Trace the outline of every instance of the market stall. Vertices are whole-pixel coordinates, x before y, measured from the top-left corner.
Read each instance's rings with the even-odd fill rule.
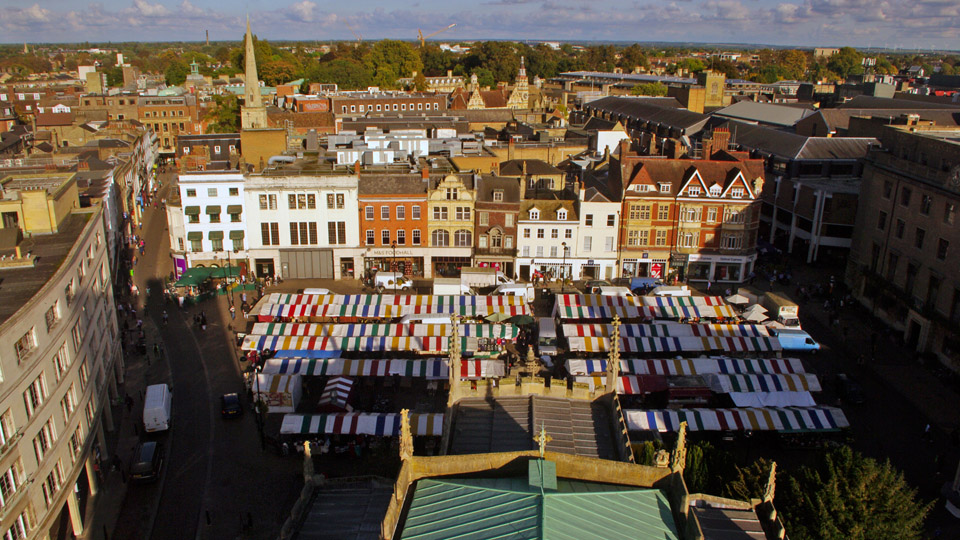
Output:
[[[323,434],[334,435],[370,435],[391,437],[399,435],[401,415],[397,413],[364,413],[349,412],[311,415],[288,414],[283,417],[280,434],[297,435]],[[443,413],[418,414],[410,414],[411,432],[415,435],[441,436],[443,428]]]
[[[686,421],[690,431],[771,431],[792,432],[815,431],[834,431],[850,426],[841,408],[822,407],[775,407],[753,408],[702,409],[654,410],[623,410],[624,418],[630,431],[656,431],[663,432],[678,431],[681,422]]]

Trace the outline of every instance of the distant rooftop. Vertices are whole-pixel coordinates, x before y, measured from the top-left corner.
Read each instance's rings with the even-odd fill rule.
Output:
[[[56,174],[42,173],[40,174],[18,174],[10,175],[0,181],[2,183],[3,199],[8,199],[6,192],[13,191],[32,191],[45,190],[49,194],[54,194],[70,181],[74,174],[72,173]]]
[[[0,271],[0,324],[4,323],[31,299],[59,269],[93,215],[91,212],[72,212],[59,226],[59,232],[45,235],[35,235],[22,241],[20,245],[22,255],[29,253],[36,258],[36,264],[32,267],[4,269]],[[3,251],[2,255],[9,257],[15,253],[12,249]]]
[[[693,85],[697,84],[697,79],[679,77],[626,73],[601,72],[587,71],[562,72],[560,76],[567,79],[577,77],[587,79],[605,79],[623,81],[630,81],[639,83],[652,82],[683,84]]]

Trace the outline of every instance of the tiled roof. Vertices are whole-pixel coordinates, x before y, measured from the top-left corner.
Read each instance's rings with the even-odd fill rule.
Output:
[[[516,159],[502,162],[500,166],[500,176],[523,176],[524,174],[533,175],[562,175],[564,172],[544,161],[537,159]],[[522,170],[526,165],[526,173]]]
[[[871,138],[832,137],[810,137],[754,125],[737,122],[729,122],[723,126],[736,136],[733,142],[743,148],[788,159],[817,159],[821,160],[838,159],[858,159],[865,156],[870,145],[879,145],[878,140]]]
[[[557,221],[557,212],[562,209],[567,210],[567,217],[566,221],[578,221],[578,215],[574,201],[566,200],[533,199],[528,198],[521,202],[519,217],[520,220],[528,220],[529,211],[534,207],[540,211],[540,220],[545,221]]]
[[[39,127],[66,126],[73,125],[74,117],[73,113],[59,113],[45,112],[36,114],[36,125]]]
[[[377,175],[361,174],[359,178],[359,183],[358,192],[360,196],[367,195],[401,195],[421,194],[425,195],[427,191],[427,182],[424,182],[419,173],[415,174],[399,175]]]
[[[764,177],[764,169],[762,160],[736,161],[725,161],[682,159],[642,159],[630,160],[625,163],[626,170],[623,176],[624,188],[630,185],[643,184],[657,186],[661,183],[671,183],[670,193],[662,193],[657,189],[646,193],[646,196],[665,196],[674,197],[695,171],[699,174],[708,190],[713,184],[718,184],[723,189],[736,178],[738,172],[742,172],[749,187],[754,179]]]
[[[501,90],[481,90],[480,95],[486,108],[503,108],[507,106],[507,98]]]
[[[699,132],[710,117],[687,110],[669,107],[644,98],[610,96],[593,101],[587,104],[585,108],[605,111],[609,113],[620,115],[636,120],[654,123],[685,131],[689,135]]]
[[[483,175],[480,180],[477,187],[477,202],[494,202],[493,197],[494,190],[503,190],[503,201],[497,201],[506,204],[513,203],[515,204],[520,202],[519,181],[514,178],[506,178],[490,175]]]

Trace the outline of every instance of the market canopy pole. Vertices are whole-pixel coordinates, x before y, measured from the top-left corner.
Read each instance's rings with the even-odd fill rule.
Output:
[[[449,380],[449,388],[447,408],[450,410],[456,402],[458,397],[459,380],[461,373],[461,343],[459,337],[459,331],[460,317],[455,315],[452,319],[452,326],[450,340],[448,345],[449,353],[449,370],[448,374]]]
[[[620,348],[619,344],[620,334],[620,321],[619,316],[614,316],[613,321],[613,329],[611,338],[611,346],[607,363],[607,368],[606,391],[609,393],[617,393],[617,384],[620,374]]]

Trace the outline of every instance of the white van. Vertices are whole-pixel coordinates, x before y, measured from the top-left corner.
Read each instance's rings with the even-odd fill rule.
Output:
[[[144,402],[143,419],[145,431],[150,432],[164,431],[170,428],[171,416],[172,394],[167,384],[155,384],[147,387]]]
[[[326,288],[305,288],[302,294],[307,295],[330,295],[331,291]]]
[[[692,296],[692,293],[686,285],[678,286],[669,286],[664,285],[654,288],[647,296],[663,296],[686,297]]]
[[[428,324],[437,325],[437,324],[450,325],[453,323],[451,314],[437,313],[427,313],[425,314],[411,314],[405,315],[400,319],[400,323],[406,324],[410,323],[417,324]]]
[[[393,272],[387,271],[385,272],[378,272],[375,277],[374,287],[379,290],[407,290],[412,288],[412,281],[406,278],[398,272]]]
[[[510,296],[522,296],[528,304],[534,302],[534,289],[532,284],[528,283],[511,283],[498,285],[491,294],[493,295]]]
[[[633,297],[637,296],[627,287],[613,286],[600,286],[594,288],[593,294],[598,294],[604,296],[629,297]]]
[[[814,340],[808,333],[800,329],[788,328],[774,328],[768,327],[769,333],[778,339],[783,350],[788,351],[808,351],[814,354],[821,349],[821,345]]]
[[[433,295],[466,295],[473,296],[477,294],[469,285],[462,283],[458,278],[435,278],[433,281]]]
[[[548,317],[539,318],[538,346],[539,354],[553,356],[559,354],[558,339],[555,320]]]

